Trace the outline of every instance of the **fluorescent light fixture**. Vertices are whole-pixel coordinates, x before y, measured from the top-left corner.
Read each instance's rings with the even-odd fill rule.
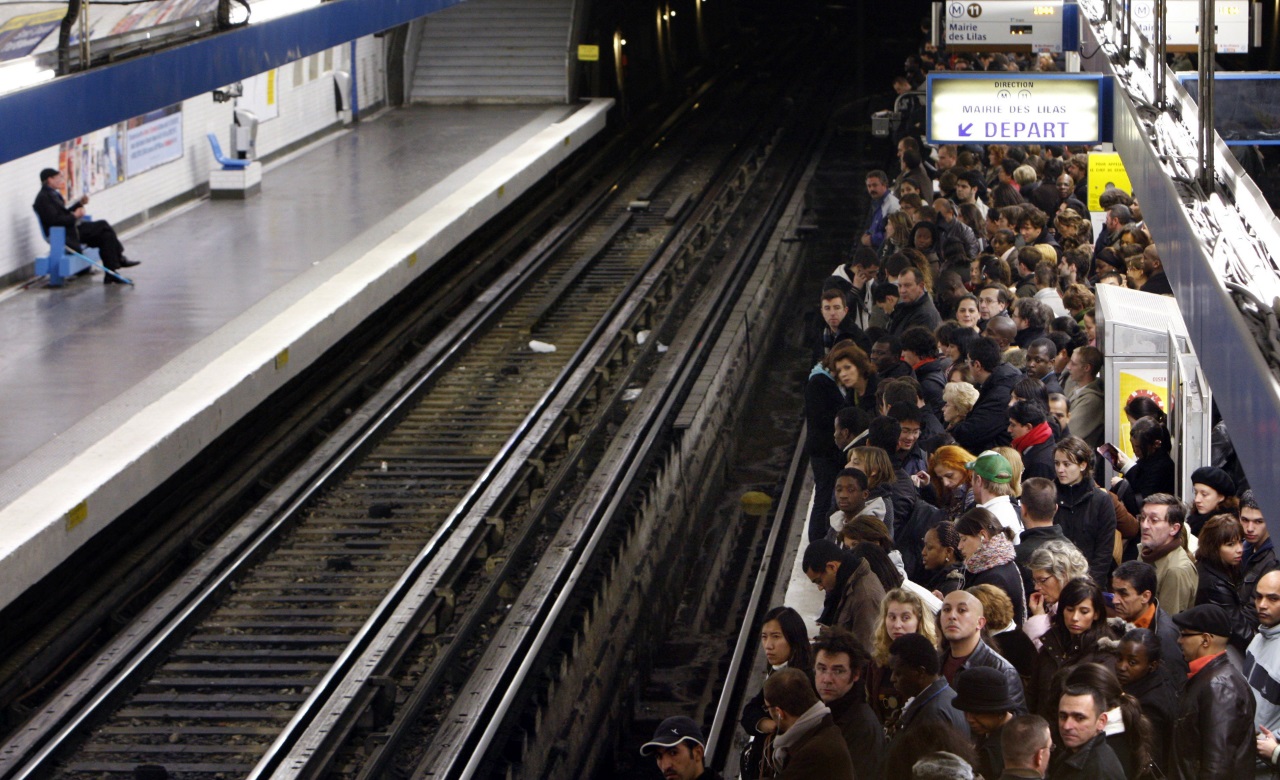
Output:
[[[320,0],[265,0],[265,2],[253,3],[250,23],[261,23],[320,6]]]
[[[32,58],[23,58],[0,67],[0,95],[16,91],[54,79],[55,70],[40,67]]]

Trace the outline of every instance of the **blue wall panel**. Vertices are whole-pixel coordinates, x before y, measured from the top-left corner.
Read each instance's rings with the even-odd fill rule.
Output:
[[[464,0],[337,0],[308,11],[227,31],[156,53],[72,75],[0,97],[0,117],[4,117],[0,139],[0,164],[81,135],[212,90],[332,47],[400,25],[459,3]]]

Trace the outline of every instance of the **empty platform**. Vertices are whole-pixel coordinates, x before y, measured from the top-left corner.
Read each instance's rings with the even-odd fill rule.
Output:
[[[312,362],[444,255],[603,129],[611,100],[597,100],[577,106],[416,107],[390,111],[266,167],[260,195],[244,200],[201,201],[123,236],[127,254],[143,264],[126,270],[137,286],[103,285],[101,275],[78,278],[57,290],[33,287],[0,295],[0,324],[10,343],[0,365],[5,424],[0,427],[0,608],[7,605]]]

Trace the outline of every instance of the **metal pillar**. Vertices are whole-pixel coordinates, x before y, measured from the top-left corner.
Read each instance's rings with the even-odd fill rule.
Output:
[[[1152,70],[1154,78],[1154,99],[1156,107],[1163,111],[1166,105],[1167,35],[1167,0],[1155,0],[1154,7],[1154,20],[1153,39],[1154,53],[1152,65]]]
[[[1199,182],[1206,198],[1215,191],[1214,153],[1214,125],[1213,121],[1214,111],[1213,97],[1214,93],[1215,58],[1216,6],[1215,0],[1200,0],[1200,12],[1198,80],[1199,127],[1198,141],[1199,150]]]

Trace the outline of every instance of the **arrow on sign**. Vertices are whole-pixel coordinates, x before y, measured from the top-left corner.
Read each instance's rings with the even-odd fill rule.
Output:
[[[970,137],[971,134],[970,131],[972,127],[972,122],[967,124],[963,124],[959,126],[959,137]]]

